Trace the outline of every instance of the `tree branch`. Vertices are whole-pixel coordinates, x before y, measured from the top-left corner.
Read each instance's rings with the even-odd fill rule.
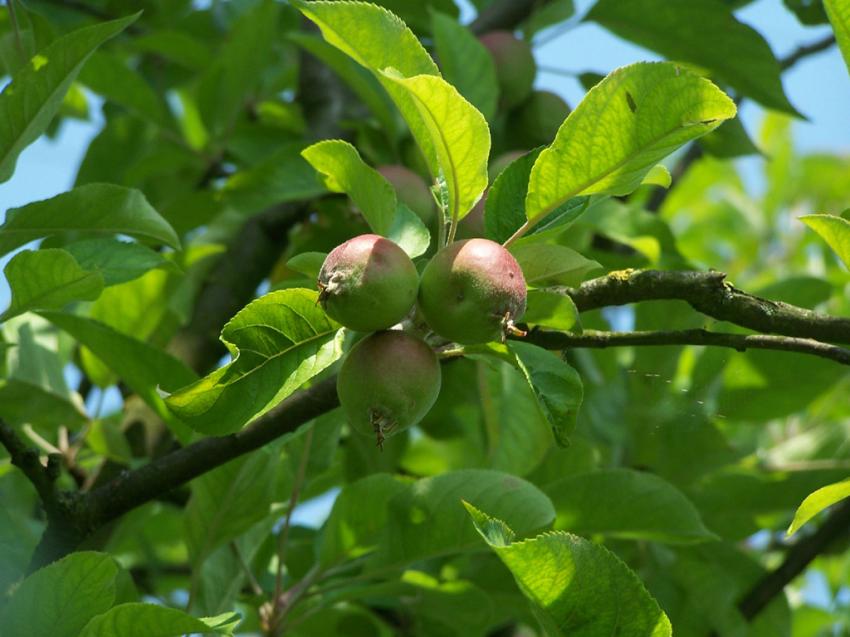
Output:
[[[793,581],[814,559],[836,541],[850,535],[850,500],[844,500],[835,507],[820,527],[812,534],[800,540],[789,549],[781,565],[758,580],[740,601],[738,605],[739,610],[747,620],[753,620],[776,597],[782,593],[786,585]]]
[[[850,365],[850,350],[811,339],[759,334],[749,335],[713,332],[703,329],[689,329],[687,330],[665,331],[610,332],[586,330],[581,335],[550,331],[531,331],[524,340],[548,349],[585,348],[602,348],[631,346],[703,345],[730,348],[742,352],[748,349],[760,349],[793,352],[821,357],[845,365]]]
[[[332,377],[287,398],[275,408],[238,433],[226,436],[205,438],[157,459],[133,471],[124,473],[86,496],[87,522],[92,530],[157,497],[239,456],[259,448],[285,434],[293,432],[301,425],[337,406],[336,378]]]
[[[20,469],[35,488],[49,517],[54,517],[58,510],[58,500],[55,482],[58,477],[61,463],[61,454],[49,454],[47,466],[42,465],[37,451],[27,446],[18,436],[11,426],[0,420],[0,442],[9,454],[12,464]]]
[[[800,61],[810,56],[828,49],[836,43],[835,36],[831,34],[821,39],[809,44],[800,46],[787,56],[779,60],[781,69],[784,71],[792,67]]]
[[[710,317],[760,332],[831,342],[850,343],[850,319],[830,316],[781,302],[764,299],[739,290],[725,280],[726,275],[720,272],[636,270],[626,270],[612,273],[586,282],[577,288],[562,288],[561,292],[571,297],[580,312],[608,306],[616,306],[652,300],[681,300],[687,302],[696,310]]]

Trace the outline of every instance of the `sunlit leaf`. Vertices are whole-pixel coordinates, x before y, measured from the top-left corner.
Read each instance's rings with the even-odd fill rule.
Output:
[[[800,505],[796,512],[793,520],[787,531],[787,535],[791,536],[816,515],[830,506],[850,496],[850,480],[846,480],[819,489],[806,497]]]

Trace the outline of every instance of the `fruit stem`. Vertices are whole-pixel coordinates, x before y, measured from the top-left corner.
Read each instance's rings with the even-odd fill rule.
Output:
[[[513,243],[524,235],[532,226],[531,221],[526,221],[523,225],[519,227],[515,233],[505,241],[502,245],[505,248],[507,248]]]

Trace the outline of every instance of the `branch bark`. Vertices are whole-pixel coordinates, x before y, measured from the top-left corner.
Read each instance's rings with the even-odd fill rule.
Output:
[[[761,298],[739,290],[725,280],[727,276],[722,272],[635,270],[625,270],[612,273],[586,282],[577,288],[560,288],[562,293],[571,297],[580,312],[611,306],[656,300],[679,300],[687,302],[696,310],[710,317],[760,332],[837,343],[850,343],[850,319],[830,316],[781,302]]]
[[[131,510],[239,456],[259,448],[281,436],[295,431],[299,426],[339,405],[335,385],[336,378],[332,377],[289,397],[275,408],[238,433],[226,436],[206,438],[161,457],[138,469],[121,475],[87,495],[85,501],[87,525],[93,530]]]
[[[579,335],[552,331],[531,331],[524,340],[548,349],[591,348],[601,349],[610,347],[641,346],[701,345],[730,348],[741,352],[751,349],[771,350],[793,352],[821,357],[845,365],[850,365],[850,350],[811,339],[759,334],[749,335],[713,332],[703,329],[688,329],[690,330],[658,331],[607,332],[588,330]]]
[[[816,532],[800,540],[789,550],[780,566],[764,575],[747,593],[738,604],[739,610],[747,620],[753,620],[775,598],[783,592],[786,585],[793,581],[814,559],[836,541],[850,535],[850,500],[845,500],[836,506]]]

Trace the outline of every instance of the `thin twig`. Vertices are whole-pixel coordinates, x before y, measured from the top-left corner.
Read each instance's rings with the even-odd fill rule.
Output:
[[[283,571],[285,567],[285,560],[292,514],[298,500],[305,476],[312,443],[314,428],[310,427],[305,436],[304,448],[302,452],[296,476],[293,485],[282,529],[278,538],[277,550],[278,564],[276,575],[274,604],[275,616],[281,607],[279,603],[282,593]],[[273,626],[277,624],[273,619]]]
[[[632,346],[656,346],[695,345],[731,348],[741,352],[751,349],[771,350],[793,352],[821,357],[845,365],[850,365],[850,350],[811,339],[759,334],[749,335],[713,332],[703,329],[686,329],[688,330],[611,332],[588,330],[579,335],[560,332],[534,331],[522,340],[540,345],[549,349],[584,348],[602,348]]]
[[[244,572],[254,594],[258,596],[263,595],[263,589],[259,584],[250,567],[244,559],[239,548],[237,543],[234,541],[230,541],[230,547],[240,566]]]
[[[831,34],[819,40],[805,45],[800,46],[787,56],[779,60],[781,69],[784,71],[790,68],[805,58],[828,49],[836,43],[835,35]]]
[[[782,593],[785,587],[791,582],[819,555],[836,541],[850,535],[850,500],[845,500],[836,506],[817,530],[812,534],[803,538],[790,548],[780,566],[761,577],[743,597],[737,606],[746,620],[752,620],[774,599]]]

